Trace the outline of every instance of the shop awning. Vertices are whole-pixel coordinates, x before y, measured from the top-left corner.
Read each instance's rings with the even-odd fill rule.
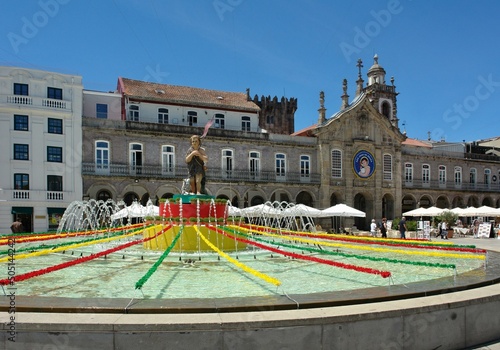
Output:
[[[14,214],[33,214],[33,207],[12,207],[11,213]]]
[[[48,215],[57,214],[64,214],[64,213],[66,209],[67,208],[47,208]]]

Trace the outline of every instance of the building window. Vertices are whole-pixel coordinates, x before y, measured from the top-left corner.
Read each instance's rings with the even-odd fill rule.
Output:
[[[108,106],[107,104],[103,104],[97,103],[96,106],[96,118],[101,119],[107,119],[108,117]]]
[[[231,177],[232,176],[233,168],[233,151],[229,149],[223,149],[222,152],[222,168],[223,176]]]
[[[462,182],[462,168],[457,166],[454,169],[454,182],[456,186],[461,186]]]
[[[47,98],[61,100],[63,99],[62,93],[62,89],[59,88],[49,87],[47,89]]]
[[[274,116],[272,115],[267,115],[266,120],[267,124],[272,125],[270,124],[274,124]]]
[[[47,161],[50,162],[57,162],[62,163],[62,147],[58,147],[48,146],[47,149]]]
[[[169,121],[168,116],[169,110],[166,108],[159,108],[158,111],[158,123],[163,124],[168,124]]]
[[[341,178],[342,176],[342,154],[341,150],[336,149],[331,151],[331,161],[332,165],[331,170],[331,177],[334,178]]]
[[[19,95],[28,96],[29,94],[29,88],[28,84],[14,83],[14,95]]]
[[[142,144],[135,143],[131,143],[129,146],[129,160],[132,174],[141,174],[142,172],[143,159],[142,158]]]
[[[109,169],[109,142],[101,140],[97,140],[95,144],[95,161],[96,171],[99,172],[107,172]]]
[[[102,190],[98,192],[96,198],[98,201],[102,201],[105,202],[109,199],[112,199],[112,196],[110,192],[106,190]]]
[[[276,154],[275,157],[275,174],[277,178],[282,178],[286,176],[286,155],[284,154]]]
[[[442,165],[441,164],[438,168],[438,180],[440,185],[442,185],[446,184],[446,166]]]
[[[413,182],[413,164],[411,163],[405,163],[405,183],[410,184],[414,183]]]
[[[253,178],[258,177],[260,172],[260,154],[259,152],[251,151],[249,154],[249,166],[250,176]]]
[[[162,148],[162,170],[164,174],[173,174],[175,169],[175,147],[170,145],[163,145]]]
[[[16,173],[18,174],[14,174],[14,189],[17,190],[29,190],[29,176],[30,175],[26,174]]]
[[[139,114],[139,106],[137,105],[130,105],[129,108],[129,116],[128,120],[138,122],[139,120],[140,115]]]
[[[14,159],[19,160],[29,160],[29,145],[25,144],[14,144]]]
[[[57,134],[61,134],[63,133],[63,129],[62,125],[63,125],[62,119],[48,118],[48,133]]]
[[[26,115],[14,115],[14,130],[24,131],[28,131],[28,125],[29,117]]]
[[[381,109],[382,114],[389,119],[391,118],[391,111],[390,104],[386,101],[385,100],[382,104]]]
[[[430,165],[427,164],[423,164],[422,167],[422,183],[427,185],[430,184]]]
[[[489,189],[491,182],[491,170],[489,169],[485,169],[484,172],[484,183]]]
[[[193,111],[188,111],[188,125],[191,126],[197,126],[197,112]]]
[[[215,114],[214,127],[216,128],[225,129],[225,122],[224,115],[222,114]]]
[[[48,175],[47,178],[47,190],[50,191],[63,191],[62,176],[50,175]]]
[[[476,184],[477,180],[477,170],[475,168],[471,168],[470,171],[469,183],[472,184]]]
[[[306,155],[301,155],[300,158],[300,174],[301,178],[309,178],[310,176],[310,156]]]
[[[383,179],[386,180],[392,180],[392,156],[389,154],[384,154],[383,157]]]
[[[250,132],[251,130],[251,126],[250,117],[246,116],[242,116],[241,122],[242,127],[242,131],[246,132]]]

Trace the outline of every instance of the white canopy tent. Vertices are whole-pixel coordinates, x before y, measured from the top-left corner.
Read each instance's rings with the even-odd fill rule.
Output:
[[[276,208],[271,205],[267,203],[257,205],[253,206],[241,209],[240,208],[241,215],[248,217],[262,217],[266,216],[269,217],[269,216],[273,217],[280,216],[282,211],[278,208]]]
[[[142,206],[139,202],[134,201],[130,206],[126,207],[111,215],[111,220],[116,220],[124,218],[134,218],[150,216],[159,216],[159,207],[152,204],[148,204],[147,206]]]

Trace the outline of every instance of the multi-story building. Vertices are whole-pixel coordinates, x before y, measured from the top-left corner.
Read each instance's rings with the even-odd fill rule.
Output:
[[[11,67],[0,67],[0,142],[2,151],[0,157],[0,232],[10,232],[9,226],[15,219],[20,218],[26,231],[45,231],[50,228],[57,228],[59,219],[68,205],[75,200],[81,200],[82,192],[81,164],[82,134],[81,124],[82,106],[82,77],[75,75],[70,75],[30,69]]]
[[[201,135],[209,121],[213,122],[207,136],[202,142],[208,153],[207,188],[212,195],[229,199],[237,206],[246,206],[262,203],[268,199],[294,201],[298,198],[314,205],[317,196],[302,184],[319,184],[319,171],[311,166],[316,163],[316,139],[267,132],[266,128],[279,123],[285,126],[280,131],[289,128],[290,113],[294,113],[297,100],[263,98],[263,102],[256,97],[252,100],[248,93],[237,93],[151,83],[119,78],[117,91],[122,97],[121,120],[93,118],[92,114],[97,108],[97,103],[105,104],[102,99],[94,104],[84,103],[83,132],[83,173],[85,198],[124,200],[129,205],[135,198],[144,203],[150,198],[155,201],[181,192],[182,184],[188,173],[185,161],[186,152],[190,146],[189,138],[194,134]],[[260,104],[273,113],[272,118],[263,118]],[[107,94],[110,105],[117,94]]]

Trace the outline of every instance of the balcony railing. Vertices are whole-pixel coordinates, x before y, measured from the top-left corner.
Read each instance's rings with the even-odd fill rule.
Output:
[[[441,182],[437,180],[424,182],[420,180],[415,179],[410,182],[406,181],[403,181],[403,188],[423,189],[440,190],[445,190],[470,191],[493,192],[500,192],[500,183],[496,182],[488,184],[486,183],[465,183],[467,182],[456,183],[453,181]]]
[[[32,190],[5,190],[7,197],[11,191],[10,198],[14,201],[28,200],[33,201],[63,201],[65,192],[63,191],[54,191]]]
[[[275,172],[269,171],[251,172],[247,170],[233,170],[229,171],[221,168],[209,168],[206,174],[207,178],[215,181],[260,182],[265,182],[269,183],[278,182],[297,183],[320,184],[320,174],[314,173],[308,175],[298,172],[288,172],[283,176],[277,176]],[[109,176],[109,177],[124,176],[131,176],[139,178],[144,177],[152,178],[175,179],[183,179],[188,177],[188,170],[186,166],[178,166],[172,171],[167,171],[160,166],[133,166],[122,164],[111,164],[108,166],[101,166],[97,167],[95,163],[82,163],[82,175]]]
[[[32,107],[42,108],[59,109],[67,111],[72,109],[72,104],[70,101],[55,99],[28,96],[20,95],[0,95],[0,103],[2,102],[10,104],[22,105]]]

